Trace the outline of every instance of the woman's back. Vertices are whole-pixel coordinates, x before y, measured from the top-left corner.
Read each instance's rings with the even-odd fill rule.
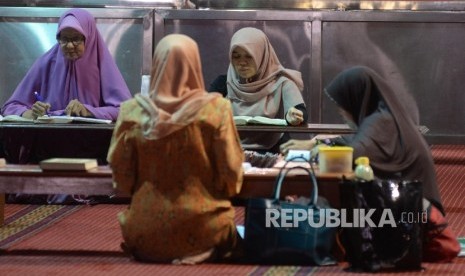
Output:
[[[117,182],[117,188],[133,194],[131,206],[120,219],[127,246],[134,248],[135,253],[155,261],[170,261],[190,254],[199,253],[222,244],[229,249],[235,242],[234,211],[229,200],[240,188],[242,177],[241,167],[243,156],[237,137],[237,133],[232,123],[231,108],[228,100],[218,97],[200,109],[193,122],[163,138],[155,140],[145,139],[139,121],[142,110],[135,99],[123,104],[120,112],[119,131],[125,141],[125,149],[111,147],[109,154],[114,154],[112,165],[116,178],[127,180]],[[120,158],[125,158],[127,162],[114,162]]]

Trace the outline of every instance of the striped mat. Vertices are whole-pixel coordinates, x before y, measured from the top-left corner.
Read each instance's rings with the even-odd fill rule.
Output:
[[[14,244],[28,237],[29,237],[53,224],[57,221],[78,210],[83,206],[76,205],[72,206],[54,205],[50,205],[46,206],[42,205],[7,205],[6,210],[7,211],[4,225],[1,229],[0,234],[0,249],[5,249]]]
[[[134,262],[122,253],[118,246],[121,239],[120,232],[115,217],[126,206],[105,204],[93,206],[45,206],[7,205],[7,216],[6,225],[1,229],[0,240],[2,251],[0,255],[0,275],[146,275],[150,274],[159,275],[271,275],[343,275],[345,264],[341,262],[338,266],[324,267],[270,266],[236,265],[224,264],[205,264],[194,266],[183,266],[148,264]],[[424,264],[425,269],[421,275],[458,275],[465,270],[465,259],[457,259],[453,264]],[[243,209],[239,207],[237,221],[240,222],[243,215]],[[396,273],[396,276],[421,274],[410,273]]]
[[[344,263],[329,267],[267,266],[216,264],[205,264],[194,266],[183,266],[148,264],[138,263],[125,256],[119,248],[119,244],[122,240],[116,214],[124,209],[126,205],[101,204],[93,206],[79,205],[69,206],[55,205],[26,205],[6,204],[5,224],[0,230],[0,275],[125,275],[294,275],[346,275]],[[465,163],[465,146],[435,146],[431,148],[435,161],[439,184],[449,222],[458,235],[465,236]],[[417,273],[396,273],[396,276],[405,275],[462,275],[465,270],[465,258],[458,258],[453,263],[445,264],[424,263],[425,271]],[[244,208],[237,208],[236,224],[243,224]],[[382,272],[377,275],[387,275]]]
[[[465,155],[465,145],[434,145],[432,148],[432,153],[435,164],[438,184],[443,203],[448,221],[455,233],[461,237],[465,237]]]
[[[135,262],[123,254],[119,247],[121,240],[120,231],[116,219],[116,214],[127,206],[106,204],[93,206],[77,205],[73,206],[51,205],[46,206],[36,205],[25,205],[7,204],[6,209],[6,219],[5,224],[0,230],[0,275],[59,275],[63,274],[76,275],[144,275],[148,274],[165,275],[311,275],[315,268],[311,267],[289,266],[265,266],[218,264],[205,264],[194,266],[182,266],[147,264]],[[237,208],[236,222],[241,223],[243,219],[243,208]]]

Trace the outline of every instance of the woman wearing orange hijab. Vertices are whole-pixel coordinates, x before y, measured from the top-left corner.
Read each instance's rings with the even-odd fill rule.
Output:
[[[234,212],[230,199],[238,193],[242,184],[242,163],[244,157],[234,123],[230,103],[218,93],[207,93],[204,87],[201,65],[197,44],[185,35],[173,34],[163,38],[156,47],[152,66],[150,92],[148,97],[137,94],[135,98],[123,103],[118,117],[108,155],[108,159],[113,171],[114,186],[118,189],[132,195],[130,207],[118,216],[124,240],[124,248],[138,260],[150,262],[177,263],[196,263],[226,257],[233,251],[237,242]]]

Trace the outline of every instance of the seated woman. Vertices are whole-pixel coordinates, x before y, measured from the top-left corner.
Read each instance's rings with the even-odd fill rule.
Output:
[[[147,262],[178,263],[198,263],[204,261],[212,261],[230,256],[237,244],[236,229],[234,222],[234,211],[230,199],[238,193],[242,184],[242,163],[244,157],[234,123],[230,102],[217,93],[207,93],[204,87],[200,58],[197,43],[185,35],[173,34],[163,38],[156,47],[152,65],[151,80],[149,98],[138,93],[135,98],[122,104],[120,114],[115,127],[108,155],[108,161],[113,171],[114,184],[116,188],[131,195],[131,203],[128,209],[118,215],[124,240],[123,248],[138,260]]]
[[[47,115],[67,115],[116,120],[121,102],[131,98],[131,94],[115,62],[98,31],[94,17],[86,10],[76,8],[65,11],[60,18],[56,35],[57,43],[34,63],[9,99],[1,109],[2,115],[19,115],[26,118],[35,119],[40,116]],[[66,195],[44,195],[10,194],[7,202],[16,203],[60,203],[81,201],[80,197],[72,198]],[[19,162],[28,161],[29,148],[24,149],[24,144],[13,141],[6,141],[13,144],[8,148],[18,148],[17,158]],[[51,137],[47,143],[64,143]],[[65,148],[67,144],[57,144],[57,148]],[[29,142],[31,137],[18,137]],[[89,202],[94,200],[83,200]]]
[[[234,115],[262,116],[270,118],[281,118],[286,120],[288,124],[294,126],[301,125],[307,122],[307,111],[302,97],[303,83],[300,72],[285,68],[281,65],[275,52],[265,33],[255,28],[246,27],[236,32],[231,39],[229,56],[230,60],[227,77],[219,76],[209,90],[214,91],[224,91],[224,87],[228,87],[226,97],[231,101]],[[279,145],[291,137],[282,133],[267,133],[249,132],[240,134],[242,147],[248,150],[260,150],[266,152],[279,152]]]
[[[116,120],[121,102],[130,98],[131,94],[122,76],[106,46],[97,28],[94,17],[84,9],[70,9],[63,14],[59,20],[57,34],[56,32],[57,43],[35,62],[9,99],[4,105],[1,110],[2,115],[17,115],[34,119],[45,114],[54,115],[67,115]]]
[[[444,209],[441,200],[438,188],[433,160],[429,147],[419,130],[419,113],[416,103],[411,95],[405,91],[392,89],[386,81],[370,68],[360,66],[348,69],[339,74],[324,90],[327,96],[337,104],[341,115],[356,132],[354,135],[348,135],[329,139],[329,143],[352,146],[354,150],[354,159],[361,156],[368,156],[375,175],[380,178],[401,178],[421,181],[423,185],[423,194],[431,203],[444,213]],[[281,150],[285,155],[289,149],[312,149],[317,143],[317,139],[308,140],[291,140],[281,145]]]

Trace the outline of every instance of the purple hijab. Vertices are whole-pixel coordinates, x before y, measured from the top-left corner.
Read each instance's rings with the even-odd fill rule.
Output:
[[[36,100],[33,94],[35,91],[39,92],[45,102],[50,103],[52,115],[61,115],[70,101],[74,99],[78,100],[93,114],[95,118],[116,120],[121,102],[131,98],[131,94],[115,62],[98,31],[94,17],[84,9],[69,9],[62,15],[58,24],[57,36],[64,27],[71,27],[82,33],[85,38],[85,51],[82,57],[74,61],[69,60],[64,57],[58,43],[36,61],[15,90],[13,94],[1,109],[2,115],[20,115],[32,106]],[[66,20],[66,26],[61,26],[66,16],[73,16],[77,20]],[[75,26],[68,24],[74,22]]]

